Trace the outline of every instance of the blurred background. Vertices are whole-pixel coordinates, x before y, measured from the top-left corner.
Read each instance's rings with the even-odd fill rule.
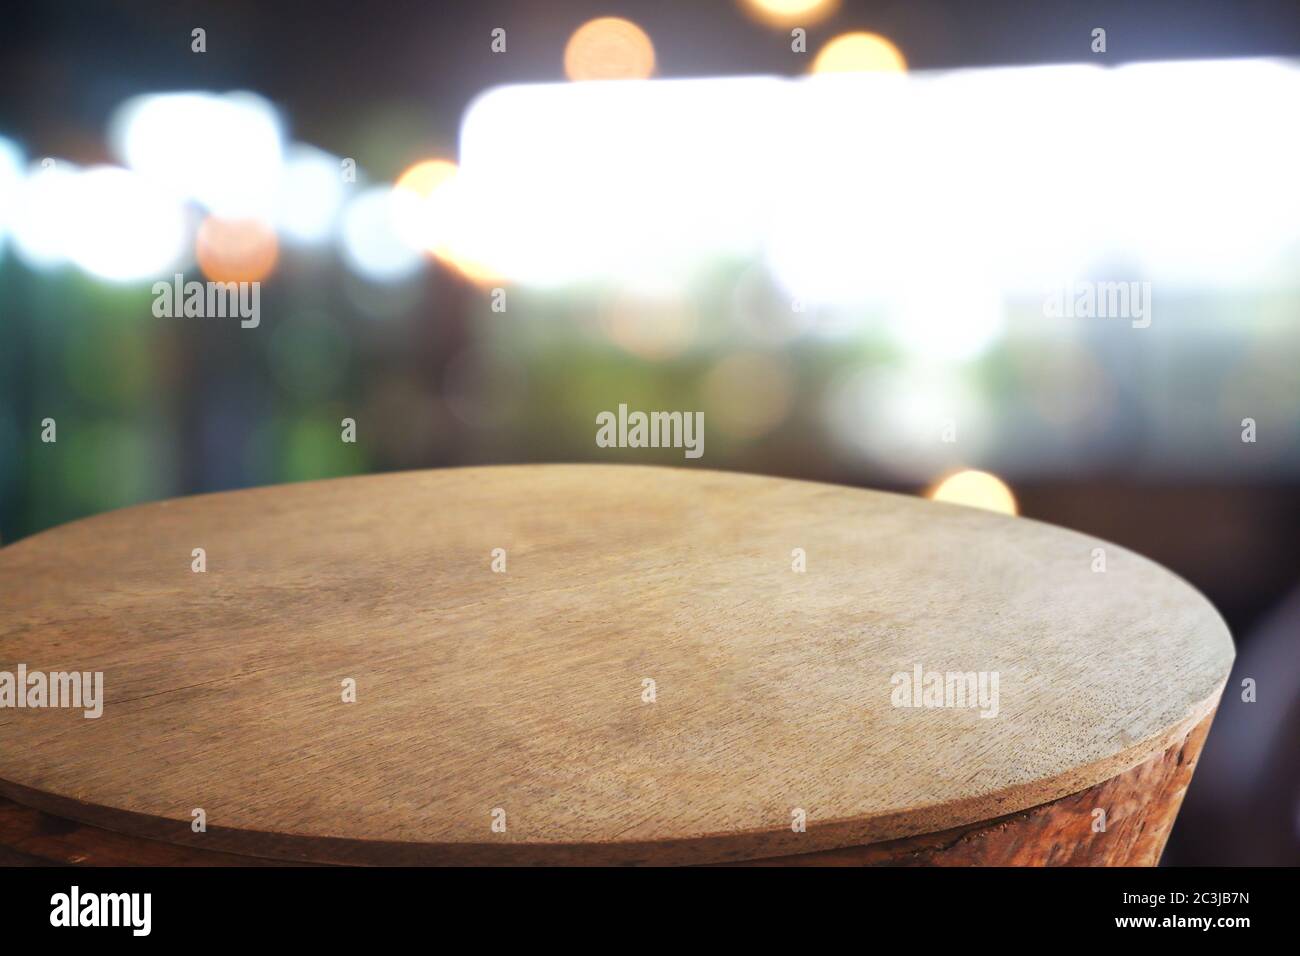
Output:
[[[103,510],[171,496],[355,473],[482,463],[603,460],[684,464],[680,450],[597,449],[593,439],[599,410],[704,410],[704,465],[925,494],[1023,514],[1109,539],[1164,563],[1220,607],[1238,643],[1238,662],[1164,863],[1300,863],[1300,153],[1300,8],[1293,2],[1055,4],[777,0],[590,3],[145,3],[125,1],[12,8],[0,37],[0,542]],[[156,316],[153,285],[174,277],[261,283],[259,320]],[[1150,283],[1147,317],[1066,317],[1046,303],[1095,282]],[[340,441],[342,419],[356,420],[356,442]],[[1245,677],[1257,681],[1256,702],[1240,699]],[[41,441],[45,418],[56,421],[57,442]]]

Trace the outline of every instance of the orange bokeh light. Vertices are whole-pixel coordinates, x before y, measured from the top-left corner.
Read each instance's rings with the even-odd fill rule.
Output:
[[[988,472],[970,469],[949,475],[930,490],[926,495],[932,500],[979,508],[1013,516],[1018,514],[1018,506],[1014,495],[1009,487],[1000,479]]]
[[[653,74],[655,66],[655,51],[649,36],[635,23],[619,17],[601,17],[584,23],[573,33],[566,46],[564,60],[566,76],[572,80],[646,79]]]
[[[209,215],[200,225],[196,238],[196,258],[204,274],[212,281],[225,282],[251,282],[263,280],[273,271],[278,259],[278,241],[272,228],[264,222],[254,219],[223,219]]]
[[[756,19],[771,26],[806,26],[820,22],[839,8],[839,0],[740,0],[742,7]]]
[[[428,199],[438,187],[447,182],[456,175],[457,165],[452,161],[440,159],[432,159],[419,162],[407,169],[396,181],[394,189],[409,191],[420,199]]]
[[[856,32],[839,35],[828,42],[817,55],[811,67],[812,73],[879,72],[907,72],[907,63],[900,50],[889,40],[876,34],[864,32]]]
[[[448,230],[446,221],[449,217],[454,220],[457,213],[454,192],[459,169],[456,163],[443,159],[430,159],[411,165],[394,183],[394,193],[398,200],[397,214],[400,228],[410,241],[476,284],[484,285],[497,281],[499,277],[490,269],[467,255],[457,244],[454,226]]]

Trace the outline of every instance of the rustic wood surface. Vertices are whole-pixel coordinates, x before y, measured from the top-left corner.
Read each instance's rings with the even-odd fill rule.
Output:
[[[64,818],[0,797],[0,866],[293,866],[288,862],[226,853],[132,836]]]
[[[100,515],[0,548],[0,671],[104,671],[106,705],[97,721],[69,709],[0,709],[0,795],[90,825],[210,850],[317,862],[724,862],[839,849],[987,822],[1094,786],[1178,746],[1214,709],[1234,652],[1220,617],[1196,591],[1156,565],[1111,544],[1035,522],[900,496],[747,475],[624,466],[524,466],[401,473],[179,499]],[[999,715],[985,720],[978,709],[892,707],[892,674],[925,670],[999,673]],[[192,549],[206,549],[207,572],[191,571]],[[507,550],[506,573],[491,571],[493,548]],[[357,703],[342,702],[341,681],[356,680]],[[807,832],[791,831],[793,808],[806,811]],[[792,549],[806,550],[807,572],[792,571]],[[205,810],[207,833],[191,831],[193,809]],[[1105,548],[1106,572],[1092,570],[1096,547]],[[495,809],[505,810],[506,832],[492,831]],[[655,702],[643,701],[645,679],[655,681]]]
[[[942,831],[862,846],[713,865],[724,866],[1153,866],[1158,864],[1213,716],[1205,718],[1184,741],[1160,755],[1094,787],[1021,812]],[[0,865],[63,866],[288,866],[294,863],[232,854],[129,836],[59,817],[0,797]],[[1104,829],[1097,829],[1096,810],[1105,811]]]
[[[1046,804],[991,820],[931,833],[867,845],[719,865],[780,866],[1157,866],[1213,719],[1213,713],[1194,728],[1186,739],[1154,758],[1097,785]]]

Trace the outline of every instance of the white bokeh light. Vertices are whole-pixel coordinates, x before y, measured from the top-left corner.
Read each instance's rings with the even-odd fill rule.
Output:
[[[484,94],[471,105],[461,125],[461,198],[477,215],[461,219],[467,234],[458,243],[464,254],[503,275],[538,285],[553,286],[601,276],[630,280],[680,276],[684,270],[700,268],[717,256],[752,253],[758,247],[772,174],[785,166],[779,155],[789,140],[777,135],[770,116],[781,113],[789,87],[772,77],[695,81],[667,80],[502,87]]]
[[[273,223],[288,241],[304,244],[313,244],[326,241],[333,235],[345,196],[345,189],[339,159],[323,151],[304,144],[295,144],[288,150],[277,193]]]
[[[927,274],[914,275],[909,283],[903,284],[896,298],[886,310],[886,327],[891,339],[912,356],[939,361],[959,362],[977,358],[999,339],[1005,328],[1004,306],[998,286],[978,269],[957,259],[942,280]]]
[[[46,159],[31,165],[26,176],[19,183],[10,212],[13,243],[19,258],[30,267],[41,270],[54,268],[67,263],[70,241],[77,227],[77,168],[70,163]]]
[[[77,175],[71,186],[76,227],[67,238],[66,253],[76,266],[97,278],[118,282],[129,282],[163,275],[177,265],[186,254],[189,242],[186,212],[182,201],[139,175],[117,167],[95,167]]]
[[[977,455],[990,441],[987,404],[982,394],[962,377],[939,365],[916,360],[900,367],[858,369],[832,381],[824,394],[824,421],[833,441],[840,447],[897,476],[909,480],[928,477],[944,464],[959,446],[964,455]],[[954,440],[951,444],[942,440],[950,428]]]
[[[909,291],[918,282],[944,285],[974,268],[1000,293],[1042,295],[1062,282],[1118,267],[1147,279],[1201,289],[1289,279],[1287,252],[1300,237],[1300,125],[1279,120],[1300,95],[1300,69],[1292,62],[1260,59],[1129,64],[1113,68],[1084,64],[892,74],[861,74],[786,80],[754,78],[517,86],[491,90],[470,104],[462,125],[461,178],[475,216],[463,217],[461,241],[476,258],[511,280],[545,287],[590,280],[682,275],[700,264],[761,249],[766,266],[787,294],[808,304],[936,314]],[[958,356],[977,353],[996,332],[995,323],[981,321],[943,332]]]
[[[364,191],[347,203],[343,211],[340,241],[345,260],[351,269],[362,277],[379,282],[397,281],[414,274],[423,264],[423,255],[402,233],[399,227],[399,199],[390,187],[376,186]]]
[[[236,92],[227,94],[183,93],[138,96],[121,105],[110,123],[110,141],[118,157],[134,171],[168,186],[176,193],[199,202],[213,212],[224,217],[269,217],[274,208],[282,173],[284,147],[280,120],[274,108],[264,99],[252,93]]]

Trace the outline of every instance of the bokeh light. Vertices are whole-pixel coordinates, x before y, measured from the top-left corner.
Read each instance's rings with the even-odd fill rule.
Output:
[[[793,376],[786,362],[777,356],[756,352],[745,352],[726,356],[712,367],[703,380],[702,395],[708,423],[731,438],[746,440],[758,438],[778,426],[788,415],[794,392]]]
[[[748,266],[737,279],[732,290],[727,310],[728,323],[738,334],[771,347],[787,345],[815,328],[816,318],[811,310],[795,303],[775,282],[770,272],[758,264]]]
[[[700,319],[689,302],[679,294],[663,288],[656,290],[627,291],[610,296],[600,307],[599,316],[600,326],[612,342],[628,353],[649,360],[663,360],[682,354],[695,339]]]
[[[221,282],[248,282],[259,281],[270,275],[278,259],[278,243],[275,233],[268,224],[256,219],[224,219],[209,215],[200,225],[195,244],[196,259],[204,274],[211,280]]]
[[[406,170],[396,181],[393,191],[393,205],[396,228],[408,244],[433,255],[471,280],[483,285],[496,279],[496,273],[468,250],[477,232],[471,227],[474,210],[465,208],[465,191],[461,187],[456,163],[443,159],[432,159],[417,163]]]
[[[964,376],[939,363],[912,361],[901,367],[852,367],[837,375],[826,388],[823,399],[826,425],[835,443],[874,465],[880,472],[900,481],[917,481],[953,464],[953,452],[959,447],[966,455],[978,455],[988,447],[991,437],[990,411],[985,394]],[[953,441],[944,440],[950,433]]]
[[[339,159],[323,151],[304,144],[294,144],[288,152],[277,194],[274,224],[288,242],[303,244],[316,244],[326,241],[333,235],[345,196],[345,186]]]
[[[14,246],[20,258],[31,268],[44,270],[56,267],[67,261],[70,240],[77,228],[77,167],[62,161],[43,160],[32,164],[26,177],[19,182],[10,215]]]
[[[827,43],[816,56],[811,67],[812,73],[905,72],[907,68],[906,61],[901,52],[891,41],[877,34],[865,32],[855,32],[839,35]]]
[[[936,484],[926,495],[932,500],[988,510],[1009,515],[1016,515],[1018,511],[1016,500],[1011,490],[1001,479],[985,471],[967,469],[948,476]]]
[[[110,124],[110,141],[117,155],[133,170],[203,204],[212,212],[226,217],[269,216],[274,209],[284,158],[281,124],[275,109],[264,98],[245,91],[221,95],[202,93],[152,94],[129,99],[115,114]]]
[[[941,282],[936,282],[922,265],[906,284],[888,310],[886,324],[891,338],[913,356],[942,361],[961,362],[978,357],[1000,338],[1005,326],[1004,308],[996,283],[988,282],[977,270],[965,265],[949,270]]]
[[[755,19],[772,26],[807,26],[821,21],[837,10],[839,6],[839,0],[739,0],[741,7]]]
[[[564,59],[565,72],[570,80],[648,79],[653,73],[655,66],[655,51],[649,36],[635,23],[619,17],[600,17],[584,23],[572,34],[565,48]]]
[[[499,87],[473,101],[462,124],[460,170],[452,187],[466,186],[456,232],[471,258],[485,263],[512,281],[553,288],[590,279],[680,283],[685,275],[707,269],[721,258],[755,256],[765,220],[798,167],[783,161],[783,151],[796,149],[800,139],[775,135],[771,104],[784,102],[799,84],[768,77],[638,83],[576,83]]]
[[[6,540],[129,501],[367,470],[564,459],[691,466],[676,449],[607,452],[593,444],[594,416],[601,409],[702,410],[709,433],[704,466],[905,491],[1014,515],[1020,510],[1160,555],[1241,621],[1262,620],[1298,580],[1292,516],[1300,472],[1300,170],[1300,62],[1247,31],[1194,29],[1090,56],[1084,27],[1067,50],[1040,17],[1009,25],[1001,50],[1038,51],[1031,66],[994,65],[986,39],[944,3],[854,5],[837,0],[731,0],[727,4],[581,5],[483,16],[461,44],[452,10],[371,12],[362,32],[345,18],[306,24],[262,6],[217,23],[126,16],[120,3],[68,25],[39,6],[8,34],[19,73],[36,70],[24,105],[0,119],[0,529]],[[260,330],[154,317],[148,284],[176,272],[188,279],[268,280]],[[1149,279],[1157,302],[1149,329],[1122,318],[1061,318],[1044,303],[1063,283]],[[1122,148],[1079,148],[1078,118],[1092,118],[1088,132]],[[208,27],[210,53],[188,52],[190,26]],[[510,53],[495,57],[487,32],[508,28]],[[341,418],[356,419],[358,444],[340,441]],[[45,416],[58,418],[58,443],[41,441]],[[793,27],[806,28],[807,54],[792,53]],[[1258,442],[1243,443],[1240,422],[1258,422]]]
[[[96,167],[79,174],[73,182],[74,204],[77,226],[67,237],[67,253],[75,265],[95,277],[114,282],[130,282],[163,275],[178,265],[186,253],[188,241],[188,219],[181,201],[139,175],[117,167]]]
[[[416,163],[401,174],[394,184],[394,215],[397,228],[410,245],[430,250],[442,240],[437,234],[438,223],[434,221],[432,203],[436,193],[453,180],[457,171],[456,163],[443,159],[432,159]]]
[[[392,282],[408,278],[420,269],[423,261],[420,249],[404,236],[400,225],[404,204],[391,187],[375,186],[362,191],[344,207],[340,240],[344,259],[357,275],[374,282]]]

